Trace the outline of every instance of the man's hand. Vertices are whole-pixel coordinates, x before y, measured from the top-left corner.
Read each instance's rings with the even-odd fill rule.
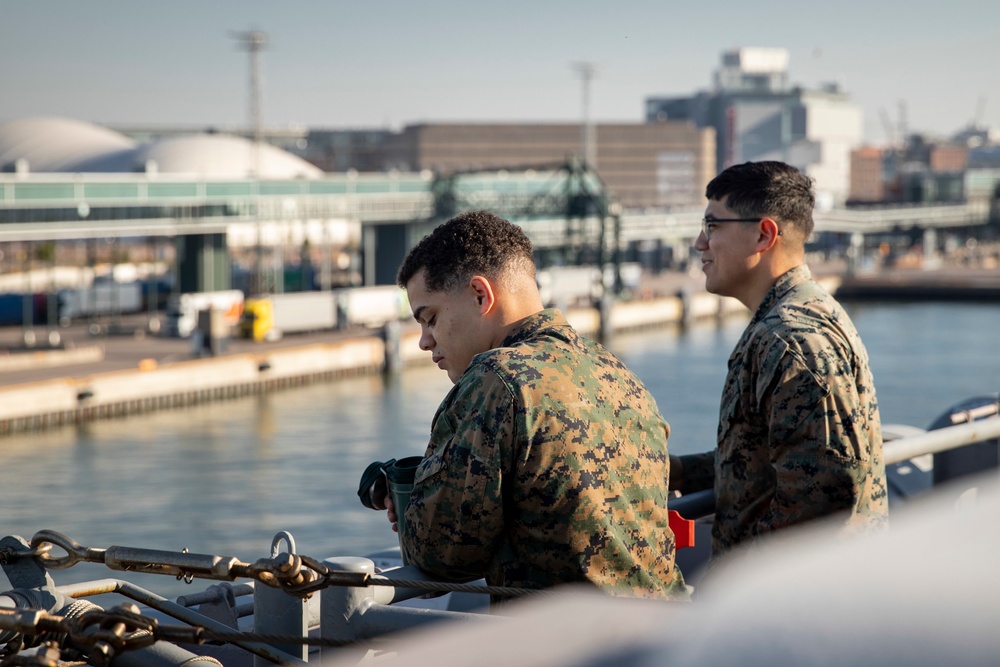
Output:
[[[383,468],[394,463],[394,458],[385,463],[377,461],[370,464],[363,473],[359,484],[358,495],[361,502],[366,508],[377,510],[385,509],[385,498],[388,493],[387,482]]]
[[[397,518],[394,509],[394,505],[392,499],[391,494],[386,494],[384,501],[385,507],[387,511],[387,517],[391,525],[392,530],[398,533]]]

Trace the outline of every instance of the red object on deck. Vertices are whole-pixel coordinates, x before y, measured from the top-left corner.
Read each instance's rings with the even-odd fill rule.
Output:
[[[694,546],[695,542],[695,521],[683,518],[676,510],[668,510],[668,524],[675,536],[676,544],[677,549]]]

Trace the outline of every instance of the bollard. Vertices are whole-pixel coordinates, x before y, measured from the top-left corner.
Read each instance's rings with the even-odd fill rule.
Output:
[[[598,303],[599,323],[599,337],[602,342],[609,341],[613,332],[612,327],[612,321],[611,314],[614,298],[605,293],[600,299]]]
[[[400,324],[398,320],[391,320],[386,322],[382,330],[382,337],[384,344],[384,363],[383,367],[386,374],[394,375],[399,373],[403,367],[400,344],[401,332]]]
[[[680,322],[682,326],[686,327],[690,325],[694,318],[693,314],[692,301],[693,291],[690,286],[684,286],[677,294],[681,304],[681,313]]]

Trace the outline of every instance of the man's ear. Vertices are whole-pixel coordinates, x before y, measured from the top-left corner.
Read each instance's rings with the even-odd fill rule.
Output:
[[[474,296],[477,300],[481,314],[486,314],[492,310],[496,301],[496,297],[493,286],[488,278],[480,275],[476,275],[470,281],[470,287]]]
[[[757,252],[763,252],[768,251],[776,244],[777,240],[781,233],[778,224],[773,218],[767,217],[763,217],[758,224],[758,229]]]

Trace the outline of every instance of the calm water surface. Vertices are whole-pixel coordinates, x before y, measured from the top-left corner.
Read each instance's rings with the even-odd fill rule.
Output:
[[[357,478],[369,461],[422,453],[434,411],[450,385],[443,371],[430,367],[411,370],[389,381],[374,377],[343,380],[260,396],[39,433],[0,438],[0,534],[18,534],[28,538],[43,527],[63,532],[89,547],[130,546],[226,555],[249,561],[268,555],[272,537],[283,529],[294,534],[299,552],[318,557],[362,554],[396,543],[383,515],[364,509],[356,498]],[[1000,391],[1000,356],[997,352],[1000,306],[960,304],[879,304],[848,308],[869,349],[884,423],[902,423],[925,427],[949,406],[966,398]],[[700,325],[686,331],[667,329],[615,338],[610,347],[647,383],[672,427],[670,446],[673,454],[700,451],[713,447],[718,405],[728,357],[747,321],[738,317],[721,325]],[[193,590],[172,578],[115,573],[90,564],[52,573],[58,584],[113,576],[128,579],[170,597]]]

